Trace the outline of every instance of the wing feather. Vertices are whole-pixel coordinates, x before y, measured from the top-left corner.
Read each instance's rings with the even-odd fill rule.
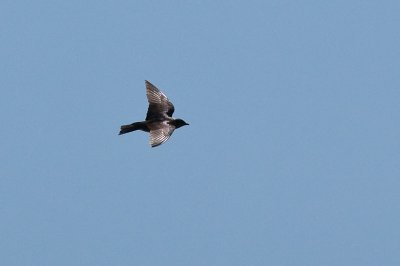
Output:
[[[146,120],[157,119],[155,118],[163,117],[166,115],[165,114],[171,118],[174,111],[174,107],[172,103],[168,100],[167,96],[163,93],[156,87],[148,81],[147,80],[145,81],[146,87],[146,93],[149,104],[148,111],[147,110]]]
[[[150,130],[150,139],[149,141],[151,146],[154,147],[158,146],[162,144],[168,140],[172,134],[175,129],[175,127],[171,125],[170,125],[165,122],[162,127],[158,128],[159,129]]]

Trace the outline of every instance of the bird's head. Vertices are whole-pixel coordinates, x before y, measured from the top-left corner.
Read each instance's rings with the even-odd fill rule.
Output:
[[[190,125],[183,120],[181,119],[176,119],[172,121],[171,124],[172,124],[177,128],[187,125]]]

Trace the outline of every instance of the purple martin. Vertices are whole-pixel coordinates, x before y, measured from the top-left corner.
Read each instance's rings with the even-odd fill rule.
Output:
[[[120,135],[137,130],[141,130],[150,133],[150,139],[149,141],[152,148],[160,145],[167,141],[174,131],[176,129],[189,124],[181,119],[176,119],[172,117],[174,110],[174,106],[168,99],[166,95],[155,86],[146,80],[145,82],[146,88],[146,93],[149,105],[145,121],[137,122],[130,124],[121,126],[119,134]]]

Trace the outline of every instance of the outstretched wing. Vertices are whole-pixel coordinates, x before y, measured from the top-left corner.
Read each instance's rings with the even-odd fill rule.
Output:
[[[168,140],[172,134],[174,132],[175,128],[174,126],[169,124],[166,121],[162,123],[156,123],[158,124],[157,128],[153,129],[150,130],[150,139],[149,141],[151,146],[154,147],[158,146],[162,144]]]
[[[164,94],[156,87],[148,81],[147,80],[145,81],[146,87],[146,93],[149,104],[148,111],[147,110],[146,120],[156,119],[161,117],[165,117],[165,114],[171,118],[174,111],[174,107],[173,104],[169,101],[166,95]]]

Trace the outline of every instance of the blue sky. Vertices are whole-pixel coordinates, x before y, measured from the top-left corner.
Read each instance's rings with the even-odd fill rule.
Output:
[[[396,1],[71,1],[1,1],[0,6],[0,56],[1,78],[0,117],[2,124],[0,143],[0,255],[2,265],[400,265],[400,249],[400,106],[400,3]],[[191,124],[176,131],[168,142],[154,149],[149,147],[147,134],[141,131],[118,137],[119,125],[144,119],[147,108],[144,83],[146,78],[166,93],[175,106],[175,116],[184,119]]]

